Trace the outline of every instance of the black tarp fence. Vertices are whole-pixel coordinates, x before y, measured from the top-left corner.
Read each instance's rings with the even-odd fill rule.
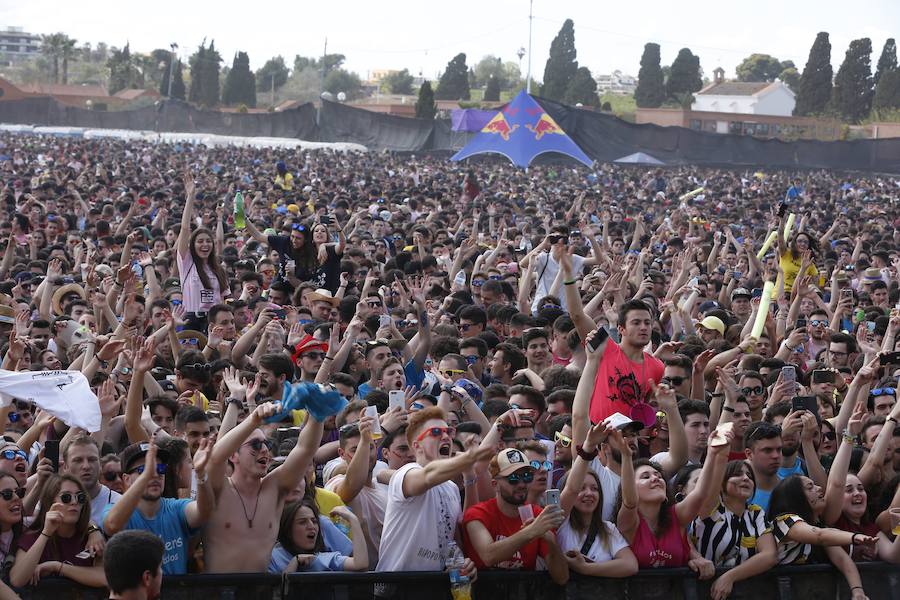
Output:
[[[49,97],[0,102],[0,123],[140,130],[163,132],[205,133],[250,137],[284,137],[310,141],[359,143],[374,151],[425,152],[453,150],[450,119],[424,120],[389,115],[324,100],[319,111],[310,103],[288,110],[264,113],[230,113],[198,109],[184,102],[163,100],[153,106],[121,111],[95,111],[66,106]],[[695,165],[779,168],[820,168],[900,173],[900,139],[866,140],[824,142],[803,140],[791,142],[741,135],[700,132],[685,128],[631,124],[613,116],[568,106],[538,97],[539,103],[592,159],[605,163],[638,151],[648,153],[670,165]]]

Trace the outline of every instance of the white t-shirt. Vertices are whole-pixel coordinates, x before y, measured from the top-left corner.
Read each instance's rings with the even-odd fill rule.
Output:
[[[602,517],[604,521],[613,521],[614,517],[613,513],[621,479],[622,478],[600,462],[599,458],[594,458],[590,465],[591,470],[598,475],[601,484],[602,498],[603,504]]]
[[[590,560],[596,563],[601,563],[613,559],[618,552],[630,546],[615,526],[611,523],[604,521],[602,525],[607,529],[607,544],[603,544],[599,536],[595,537],[594,542],[585,556]],[[568,517],[556,532],[557,542],[562,552],[572,551],[579,552],[586,540],[587,532],[579,533],[572,528]]]
[[[354,499],[347,504],[356,516],[366,521],[365,526],[369,534],[367,539],[370,567],[375,564],[378,556],[385,516],[385,512],[387,501],[387,496],[383,490],[376,485],[373,477],[372,486],[368,485],[364,486]],[[337,493],[337,488],[346,476],[342,474],[334,477],[327,482],[325,488],[329,491]]]
[[[100,491],[96,497],[91,499],[91,521],[98,526],[102,526],[102,516],[105,509],[108,505],[114,504],[121,498],[121,494],[114,491],[100,483]]]
[[[535,259],[534,272],[539,279],[537,281],[537,290],[531,307],[534,314],[539,308],[538,303],[540,299],[547,295],[559,271],[560,267],[559,263],[546,252],[541,252]],[[582,274],[585,258],[581,256],[572,254],[572,276],[577,278]],[[564,310],[567,310],[565,295],[561,285],[558,293]]]
[[[442,483],[417,496],[405,497],[402,488],[404,478],[410,471],[424,468],[416,463],[410,463],[397,470],[389,483],[388,500],[382,537],[380,558],[376,570],[380,572],[401,571],[442,571],[445,566],[448,543],[452,540],[462,515],[459,488],[451,481]]]
[[[323,478],[326,483],[334,476],[333,473],[338,466],[345,465],[348,463],[341,457],[337,457],[327,462],[323,468]],[[389,468],[386,462],[378,460],[373,469],[373,476],[377,475],[380,471]]]

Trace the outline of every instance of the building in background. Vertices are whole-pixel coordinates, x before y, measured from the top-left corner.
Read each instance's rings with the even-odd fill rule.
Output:
[[[14,27],[10,26],[0,30],[0,64],[8,66],[14,62],[35,57],[40,53],[41,36],[26,32],[20,27]]]
[[[778,80],[771,82],[749,82],[725,81],[724,70],[718,67],[714,71],[714,81],[696,93],[692,107],[693,111],[708,112],[733,113],[747,115],[758,115],[792,117],[796,102],[795,95],[786,84]]]
[[[612,74],[602,74],[595,77],[597,84],[597,90],[598,94],[610,93],[624,95],[634,94],[638,81],[636,77],[623,73],[616,69]]]

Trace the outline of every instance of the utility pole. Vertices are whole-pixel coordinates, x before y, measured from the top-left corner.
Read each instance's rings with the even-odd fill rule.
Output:
[[[321,61],[321,68],[320,91],[320,100],[324,91],[324,81],[326,73],[326,67],[325,58],[327,55],[327,36],[325,39],[322,58]]]
[[[271,103],[273,110],[275,106],[275,73],[273,72],[271,76]]]
[[[178,48],[178,44],[173,42],[170,46],[171,51],[170,56],[169,75],[167,89],[167,97],[171,98],[174,71],[176,58],[175,54],[175,50]]]
[[[526,93],[530,94],[531,80],[532,35],[533,15],[533,0],[529,0],[529,20],[528,43],[528,48],[527,55],[528,59],[527,66]]]

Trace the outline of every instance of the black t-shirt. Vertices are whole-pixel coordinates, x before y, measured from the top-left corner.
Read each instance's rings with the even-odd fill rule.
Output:
[[[340,286],[340,258],[336,253],[333,246],[329,245],[326,247],[327,257],[325,263],[311,269],[303,265],[295,259],[294,275],[299,281],[310,282],[318,288],[330,290],[334,294]],[[279,277],[285,278],[286,262],[292,258],[292,248],[289,236],[269,235],[268,240],[269,247],[277,252],[280,258],[279,265]]]

